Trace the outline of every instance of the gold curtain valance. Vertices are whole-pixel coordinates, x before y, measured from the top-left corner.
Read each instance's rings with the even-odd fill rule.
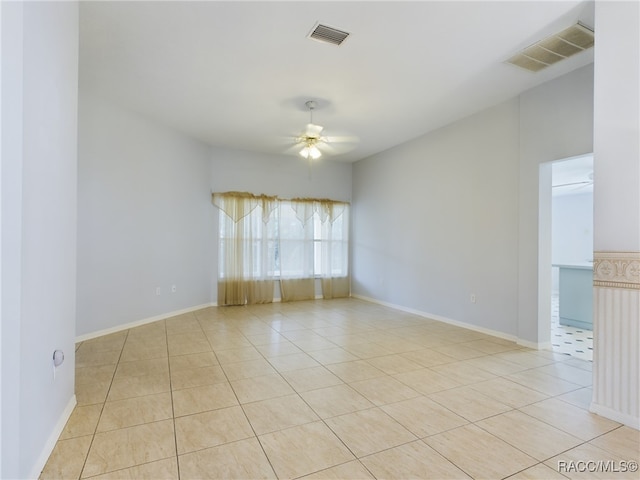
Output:
[[[343,213],[345,208],[350,203],[323,198],[317,198],[299,197],[288,200],[262,194],[257,195],[247,192],[230,191],[221,193],[212,193],[212,203],[222,210],[236,223],[260,205],[263,210],[263,220],[266,224],[271,213],[276,207],[278,201],[290,201],[298,219],[304,224],[318,211],[321,222],[329,220],[330,224]]]
[[[312,202],[324,203],[328,203],[326,204],[332,203],[337,204],[348,205],[348,202],[340,201],[324,198],[297,197],[295,198],[290,199],[290,201],[295,202],[307,202],[314,203]]]
[[[329,199],[299,198],[293,198],[291,201],[292,208],[296,211],[296,216],[304,225],[308,220],[312,218],[315,212],[319,213],[320,221],[324,224],[328,219],[331,224],[343,213],[348,203]]]
[[[256,195],[246,192],[226,192],[222,193],[212,193],[212,202],[236,223],[249,214],[258,206],[262,207],[262,212],[263,222],[266,224],[271,214],[277,205],[277,197],[264,195]]]

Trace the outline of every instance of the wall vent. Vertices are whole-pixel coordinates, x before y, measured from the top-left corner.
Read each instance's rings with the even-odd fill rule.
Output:
[[[329,26],[318,23],[311,32],[308,37],[315,40],[335,45],[341,45],[344,41],[349,35],[349,33]]]
[[[530,71],[536,72],[575,54],[590,48],[594,46],[594,32],[590,28],[578,23],[556,34],[550,36],[530,46],[508,59],[507,62]]]

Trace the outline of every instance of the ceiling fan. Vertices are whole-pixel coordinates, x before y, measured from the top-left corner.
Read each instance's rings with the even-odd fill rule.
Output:
[[[310,118],[309,122],[304,129],[301,134],[294,138],[295,143],[294,148],[300,156],[311,161],[320,158],[324,153],[331,154],[335,154],[344,153],[354,148],[358,140],[357,137],[330,137],[322,135],[324,127],[313,122],[313,113],[317,106],[316,100],[307,100],[305,105],[309,111]]]
[[[580,190],[593,186],[593,172],[591,172],[586,176],[587,180],[582,180],[579,178],[569,178],[568,182],[557,184],[553,184],[551,189],[558,189],[564,192],[577,192]]]
[[[319,143],[327,141],[321,136],[324,127],[313,123],[313,111],[316,107],[316,101],[310,100],[305,103],[310,113],[310,121],[306,126],[305,130],[297,139],[297,143],[302,144],[302,149],[298,152],[303,158],[316,160],[323,154],[318,147]]]
[[[555,185],[553,185],[553,188],[557,188],[575,186],[578,188],[582,188],[590,185],[594,185],[592,181],[582,181],[578,182],[574,182]]]

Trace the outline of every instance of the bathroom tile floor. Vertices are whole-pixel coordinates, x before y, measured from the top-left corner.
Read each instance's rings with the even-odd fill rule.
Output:
[[[312,478],[316,479],[505,478],[638,478],[635,472],[604,473],[577,468],[592,460],[614,466],[639,459],[640,432],[587,411],[591,392],[591,362],[553,352],[529,350],[512,342],[355,299],[234,307],[208,308],[79,343],[76,352],[76,407],[39,478],[46,479],[205,479]]]

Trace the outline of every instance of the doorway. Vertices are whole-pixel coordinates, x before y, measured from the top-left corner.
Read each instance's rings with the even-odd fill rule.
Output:
[[[593,154],[553,162],[551,166],[552,177],[551,200],[551,261],[552,265],[551,296],[551,326],[550,343],[553,351],[588,361],[593,361],[593,296]]]

